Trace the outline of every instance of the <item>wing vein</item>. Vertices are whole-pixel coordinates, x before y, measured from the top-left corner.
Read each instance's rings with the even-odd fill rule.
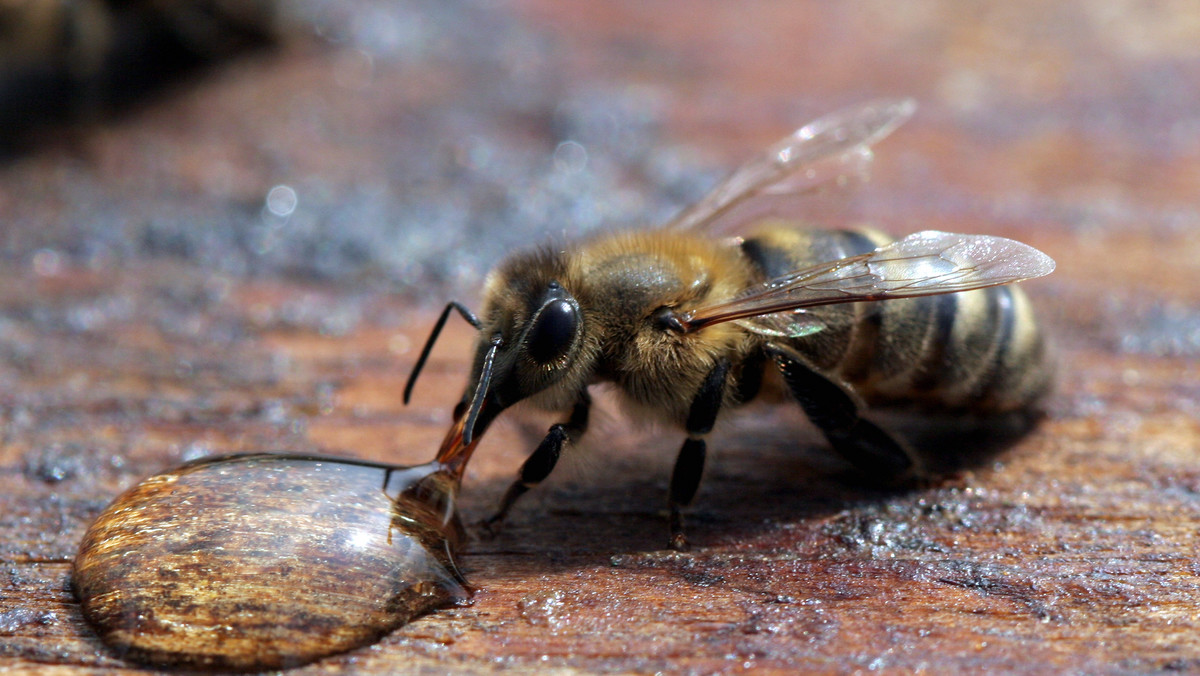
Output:
[[[1050,257],[1034,248],[1016,241],[998,237],[923,231],[879,248],[870,253],[818,264],[779,276],[730,299],[693,310],[685,316],[684,326],[691,331],[716,323],[739,320],[752,329],[775,336],[779,330],[779,317],[756,321],[752,318],[792,311],[794,324],[811,325],[814,320],[803,313],[805,308],[831,304],[873,301],[950,293],[1017,282],[1049,274],[1056,266]]]

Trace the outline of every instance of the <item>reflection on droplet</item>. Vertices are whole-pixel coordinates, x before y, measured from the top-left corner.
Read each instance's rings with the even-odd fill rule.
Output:
[[[588,165],[588,152],[582,144],[574,141],[565,141],[558,144],[553,156],[554,164],[556,169],[565,173],[577,173],[583,171]]]
[[[63,266],[62,257],[58,252],[52,249],[40,249],[32,256],[32,264],[35,274],[41,277],[51,277],[56,276],[61,273]]]
[[[439,461],[414,467],[397,467],[315,456],[254,454],[201,460],[147,479],[115,500],[89,528],[75,561],[75,585],[86,617],[106,643],[128,658],[160,665],[224,669],[257,670],[293,666],[369,643],[422,613],[467,599],[469,594],[452,558],[463,537],[454,507],[460,474]]]
[[[298,197],[296,191],[288,185],[277,185],[269,190],[266,200],[266,206],[269,212],[275,216],[283,218],[291,215],[295,210],[298,204]]]

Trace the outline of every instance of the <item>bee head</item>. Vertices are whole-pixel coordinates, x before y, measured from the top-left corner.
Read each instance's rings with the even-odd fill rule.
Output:
[[[586,321],[578,300],[571,290],[562,256],[550,250],[518,255],[508,260],[489,276],[485,291],[485,307],[481,318],[471,377],[455,416],[468,415],[465,431],[466,440],[481,433],[501,411],[521,401],[533,398],[536,403],[558,409],[574,402],[585,385],[590,360],[581,357],[585,350],[584,330]]]

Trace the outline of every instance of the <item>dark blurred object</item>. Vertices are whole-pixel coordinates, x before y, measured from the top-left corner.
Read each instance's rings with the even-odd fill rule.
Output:
[[[267,44],[273,36],[276,3],[269,0],[0,0],[0,152],[12,152],[31,140],[31,132],[65,120],[95,118],[129,104],[177,76],[196,67],[223,59],[246,49]]]

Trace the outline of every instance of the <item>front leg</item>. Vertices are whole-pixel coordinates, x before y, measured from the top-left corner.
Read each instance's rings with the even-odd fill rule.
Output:
[[[670,536],[668,547],[680,551],[688,549],[688,545],[683,526],[682,509],[691,503],[698,489],[703,471],[706,455],[706,443],[703,437],[712,430],[723,401],[730,364],[728,359],[721,359],[710,372],[692,401],[686,425],[688,437],[683,443],[675,464],[669,488]]]
[[[484,521],[483,525],[489,530],[497,529],[517,500],[531,488],[547,478],[555,466],[561,454],[564,444],[577,441],[587,430],[591,399],[585,390],[580,395],[567,422],[553,425],[549,430],[546,436],[521,467],[518,477],[506,492],[496,513]]]

